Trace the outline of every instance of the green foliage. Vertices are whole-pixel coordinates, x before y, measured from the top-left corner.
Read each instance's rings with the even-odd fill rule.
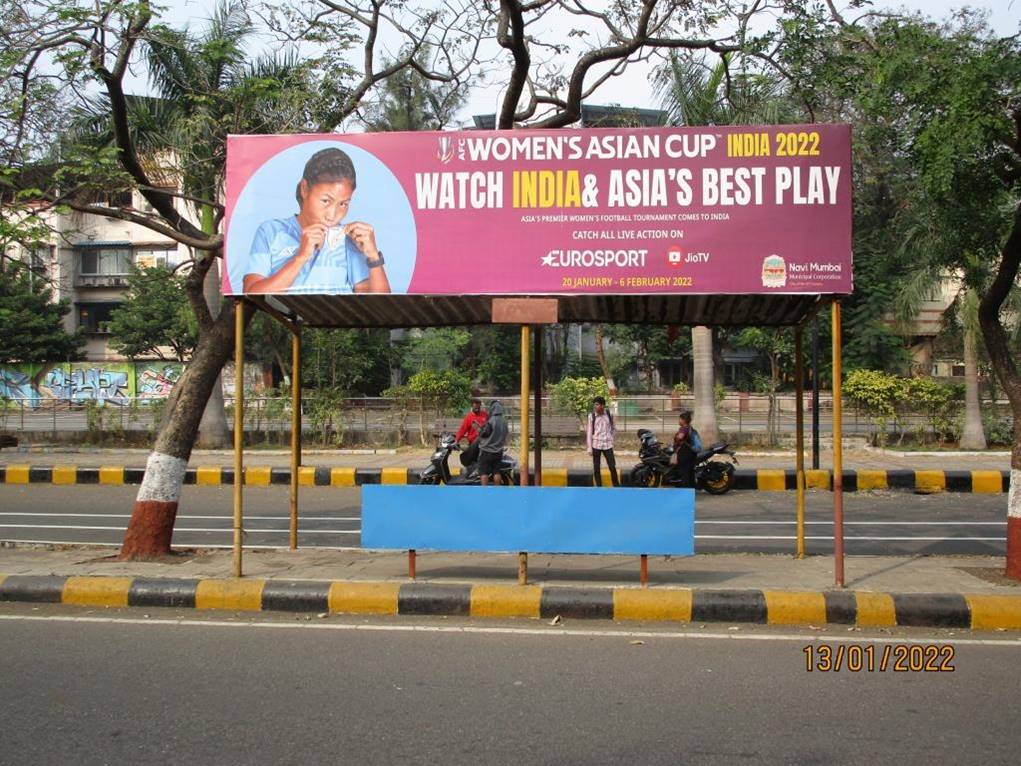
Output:
[[[984,431],[989,445],[1009,446],[1012,444],[1013,432],[1013,426],[1012,419],[1008,417],[997,417],[991,414],[987,414],[983,419]]]
[[[905,387],[905,402],[913,411],[926,413],[929,428],[941,444],[946,439],[959,439],[962,425],[960,416],[961,404],[964,398],[964,384],[938,382],[928,377],[915,377],[907,379]]]
[[[460,328],[429,328],[413,334],[404,344],[402,366],[406,372],[412,375],[425,370],[442,371],[450,369],[456,366],[462,351],[470,340],[470,332]]]
[[[597,357],[591,354],[585,354],[580,356],[572,355],[568,357],[566,368],[566,377],[577,378],[592,378],[601,376],[602,372]]]
[[[623,380],[630,371],[636,367],[645,383],[646,390],[652,390],[654,372],[658,363],[666,359],[673,359],[690,353],[690,337],[685,333],[677,333],[672,335],[668,327],[663,326],[637,325],[608,325],[605,331],[607,336],[614,344],[608,360],[615,380]]]
[[[343,391],[333,388],[321,388],[313,390],[305,399],[305,415],[315,432],[319,442],[325,446],[339,446],[342,441],[344,431],[342,414],[345,398]]]
[[[54,301],[52,290],[45,281],[33,275],[22,264],[8,261],[0,264],[0,363],[28,363],[81,358],[84,341],[81,330],[71,335],[64,330],[62,319],[71,310],[68,300]]]
[[[302,376],[306,386],[340,389],[348,394],[376,395],[389,381],[391,351],[388,331],[383,330],[361,329],[313,329],[305,328],[303,334]],[[283,348],[278,345],[271,348],[270,353],[284,371],[290,369],[290,340],[283,339]]]
[[[424,370],[408,378],[407,389],[410,394],[421,399],[425,407],[449,414],[460,413],[468,407],[471,396],[471,380],[456,370],[446,370],[440,373],[430,370]]]
[[[674,395],[681,396],[685,396],[690,395],[691,391],[690,387],[686,382],[681,381],[674,385],[672,391]]]
[[[584,421],[587,414],[592,408],[593,399],[597,396],[603,396],[609,404],[609,392],[606,380],[602,376],[586,378],[565,378],[558,383],[547,386],[553,405],[559,409],[571,412]]]
[[[877,370],[858,369],[849,372],[843,385],[843,394],[862,409],[873,426],[873,440],[881,445],[885,443],[888,423],[896,418],[898,406],[907,398],[908,388],[907,382],[900,377]]]
[[[467,100],[467,90],[464,83],[441,83],[426,79],[416,69],[406,68],[387,79],[382,85],[377,102],[366,109],[365,125],[369,132],[443,130],[448,127]],[[430,52],[427,46],[416,58],[424,69]],[[386,62],[384,68],[392,63]]]
[[[471,327],[469,342],[461,349],[461,354],[456,366],[480,386],[494,393],[504,393],[518,390],[520,379],[520,328],[510,325],[492,325]]]
[[[169,346],[175,359],[183,361],[189,356],[197,341],[197,324],[186,298],[183,278],[162,266],[137,268],[128,278],[128,288],[123,302],[111,314],[110,330],[112,347],[120,353],[130,358],[154,356],[164,359],[163,349]]]

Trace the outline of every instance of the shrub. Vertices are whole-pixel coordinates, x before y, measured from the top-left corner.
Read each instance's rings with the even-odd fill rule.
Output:
[[[593,399],[597,396],[602,396],[609,401],[609,391],[605,378],[600,377],[580,378],[572,378],[568,377],[548,387],[552,402],[557,407],[571,412],[583,420],[591,409]]]

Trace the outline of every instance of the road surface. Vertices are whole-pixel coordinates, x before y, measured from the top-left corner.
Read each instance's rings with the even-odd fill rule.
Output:
[[[907,492],[869,492],[845,494],[845,541],[848,554],[910,554],[925,553],[1003,555],[1005,551],[1006,496],[957,493],[918,495]],[[119,545],[137,488],[87,485],[0,485],[0,540]],[[696,501],[696,552],[789,552],[794,546],[795,492],[738,491],[717,498],[700,492]],[[322,487],[301,488],[300,546],[355,547],[360,545],[360,490]],[[212,487],[185,486],[173,544],[184,547],[231,546],[232,490],[230,486]],[[287,546],[288,487],[248,488],[245,493],[246,546]],[[832,495],[826,491],[807,492],[806,551],[810,554],[832,553]],[[670,489],[662,489],[657,496],[669,503]],[[494,492],[514,489],[492,488]]]

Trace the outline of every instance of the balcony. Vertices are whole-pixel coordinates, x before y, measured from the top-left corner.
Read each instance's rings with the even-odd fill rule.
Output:
[[[75,287],[80,288],[98,288],[113,287],[124,288],[128,286],[128,274],[122,274],[117,275],[107,274],[78,274],[75,281]]]

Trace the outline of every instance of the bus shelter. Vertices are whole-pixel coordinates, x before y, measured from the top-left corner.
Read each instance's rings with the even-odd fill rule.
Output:
[[[542,483],[541,363],[530,378],[530,355],[541,358],[542,325],[564,323],[794,327],[796,342],[796,555],[804,556],[805,473],[802,349],[805,324],[829,307],[832,322],[834,567],[836,586],[844,585],[840,298],[851,292],[850,131],[845,125],[774,128],[646,129],[231,137],[228,142],[227,235],[223,291],[236,302],[236,381],[243,381],[245,306],[266,312],[291,330],[293,360],[290,513],[290,547],[297,548],[301,451],[301,328],[393,328],[511,324],[521,327],[520,484]],[[234,435],[234,574],[243,574],[243,386],[237,385]],[[529,450],[529,398],[535,396],[534,454]],[[522,552],[519,581],[527,576]],[[299,212],[274,219],[276,210]]]

